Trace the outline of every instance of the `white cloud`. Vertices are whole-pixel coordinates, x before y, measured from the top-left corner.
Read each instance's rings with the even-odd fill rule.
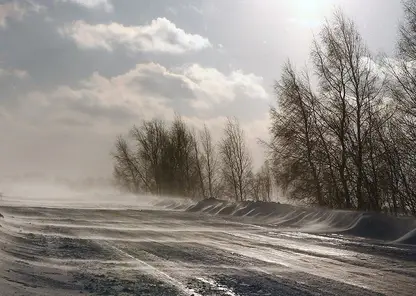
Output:
[[[183,80],[195,94],[196,100],[192,103],[195,108],[209,108],[214,104],[218,104],[224,102],[230,102],[234,100],[240,95],[249,97],[255,99],[266,99],[268,96],[262,85],[263,81],[263,78],[252,74],[245,74],[239,70],[231,72],[229,75],[225,75],[214,68],[204,68],[197,64],[193,64],[182,69]]]
[[[147,25],[139,26],[125,26],[119,23],[101,24],[92,25],[82,21],[78,21],[59,29],[60,34],[73,40],[80,48],[89,49],[93,49],[100,48],[111,52],[115,46],[124,46],[130,50],[136,52],[149,52],[179,54],[191,51],[197,51],[212,46],[208,39],[196,34],[187,33],[165,18],[158,18]]]
[[[10,20],[21,20],[26,13],[26,9],[22,6],[17,3],[19,2],[9,2],[4,4],[0,4],[0,27],[6,28],[5,27],[7,26],[7,22]]]
[[[46,7],[43,6],[30,0],[21,0],[19,1],[11,1],[6,3],[0,4],[0,28],[6,28],[10,20],[17,21],[21,21],[29,12],[39,13],[46,10]]]
[[[267,94],[261,84],[263,78],[250,74],[245,74],[241,71],[235,71],[226,75],[213,68],[205,68],[196,64],[174,69],[167,69],[159,64],[149,63],[147,64],[139,64],[131,70],[121,75],[108,78],[96,73],[87,79],[79,83],[78,87],[71,87],[63,85],[50,92],[32,92],[20,99],[21,106],[18,111],[23,120],[28,120],[32,123],[53,122],[67,125],[82,126],[89,125],[98,127],[102,130],[102,125],[109,125],[114,127],[130,125],[140,119],[164,118],[169,119],[173,118],[176,108],[181,102],[191,110],[190,114],[198,114],[200,108],[210,108],[236,100],[240,97],[250,98],[254,100],[267,98]]]
[[[103,9],[108,12],[114,11],[113,10],[113,6],[111,0],[59,0],[57,1],[64,2],[70,2],[87,8],[92,9]]]
[[[21,103],[18,114],[23,120],[27,120],[32,124],[48,125],[53,124],[68,126],[75,128],[96,127],[98,131],[105,130],[109,132],[131,125],[141,119],[164,118],[172,118],[175,112],[168,105],[165,97],[157,94],[142,95],[146,88],[137,80],[141,75],[145,75],[146,69],[152,65],[144,65],[122,75],[108,78],[96,73],[80,83],[78,87],[60,86],[50,92],[32,92],[20,99]]]

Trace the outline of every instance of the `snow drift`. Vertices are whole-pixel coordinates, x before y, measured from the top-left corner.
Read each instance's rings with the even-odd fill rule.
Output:
[[[192,212],[200,212],[215,215],[224,215],[236,217],[244,217],[247,219],[252,219],[252,223],[258,223],[265,224],[287,231],[293,230],[318,233],[336,233],[379,240],[399,244],[405,244],[416,245],[416,219],[409,217],[398,218],[377,213],[358,212],[343,210],[333,210],[317,208],[307,208],[271,202],[255,202],[249,201],[237,203],[212,199],[208,199],[189,206],[185,211]],[[177,204],[175,208],[180,208]]]

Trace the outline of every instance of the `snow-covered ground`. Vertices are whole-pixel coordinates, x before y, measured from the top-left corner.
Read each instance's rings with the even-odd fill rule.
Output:
[[[4,198],[0,211],[5,216],[0,221],[0,295],[78,295],[82,294],[103,295],[367,295],[415,295],[416,272],[415,219],[394,219],[383,216],[339,211],[328,211],[296,208],[285,205],[258,203],[242,203],[237,205],[215,201],[205,201],[197,204],[187,201],[155,200],[149,197],[120,196],[112,195],[79,196],[73,199],[39,198]]]

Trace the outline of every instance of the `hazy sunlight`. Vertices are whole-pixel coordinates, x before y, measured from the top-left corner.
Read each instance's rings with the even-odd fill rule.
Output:
[[[333,1],[329,0],[294,0],[290,2],[290,8],[292,16],[291,20],[295,22],[306,26],[313,27],[320,24],[327,13],[332,7]]]

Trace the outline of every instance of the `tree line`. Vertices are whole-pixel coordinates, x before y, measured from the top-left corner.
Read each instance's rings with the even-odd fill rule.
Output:
[[[222,138],[218,143],[214,142],[210,131],[206,125],[200,132],[189,127],[180,116],[176,116],[171,124],[157,119],[142,122],[140,126],[136,126],[131,129],[127,137],[118,136],[113,154],[114,162],[114,176],[117,183],[120,187],[136,193],[141,193],[199,198],[227,198],[241,201],[249,199],[270,201],[272,185],[271,173],[267,161],[258,172],[254,172],[251,155],[246,143],[244,132],[236,118],[229,118],[225,125]]]
[[[276,183],[285,190],[286,195],[290,198],[329,207],[411,214],[416,215],[416,63],[416,1],[404,1],[405,19],[401,25],[397,56],[391,59],[375,57],[369,50],[353,21],[340,12],[336,12],[333,19],[324,25],[318,37],[314,40],[310,54],[313,76],[309,74],[309,70],[298,71],[288,62],[284,67],[280,81],[275,84],[278,106],[271,109],[271,136],[270,151]]]
[[[286,198],[332,208],[384,211],[396,214],[416,214],[416,0],[403,1],[405,17],[400,27],[397,54],[392,58],[376,56],[370,51],[353,21],[339,11],[335,12],[333,18],[325,23],[312,44],[309,69],[298,70],[288,61],[284,67],[280,78],[275,84],[276,106],[270,108],[270,141],[262,143],[267,149],[266,161],[260,170],[254,172],[250,153],[245,143],[244,132],[236,119],[229,119],[224,128],[223,138],[215,144],[207,127],[198,132],[191,130],[178,116],[170,126],[159,120],[146,121],[131,130],[128,139],[120,137],[116,140],[114,175],[120,185],[133,191],[186,196],[231,198],[238,201],[250,199],[259,200],[270,200],[272,186],[281,189]]]

